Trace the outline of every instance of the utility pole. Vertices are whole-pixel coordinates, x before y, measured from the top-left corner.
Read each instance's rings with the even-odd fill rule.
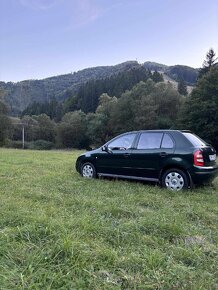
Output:
[[[22,128],[22,149],[25,149],[25,124],[23,123],[12,123],[15,125],[20,125]]]
[[[23,123],[22,126],[22,148],[25,149],[25,128]]]

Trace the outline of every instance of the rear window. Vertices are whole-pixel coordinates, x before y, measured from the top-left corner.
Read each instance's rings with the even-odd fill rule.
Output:
[[[207,143],[197,136],[191,133],[183,133],[183,134],[192,144],[194,146],[198,147],[207,146]]]
[[[174,147],[174,145],[173,141],[169,135],[165,133],[162,141],[161,148],[163,148],[170,149]]]

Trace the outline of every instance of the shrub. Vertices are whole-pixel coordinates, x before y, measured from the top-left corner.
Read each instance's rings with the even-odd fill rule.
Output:
[[[21,149],[23,148],[23,144],[22,141],[16,141],[7,139],[4,145],[4,147],[9,148]],[[27,148],[27,143],[25,143],[25,148]]]
[[[52,150],[50,149],[54,148],[54,143],[50,142],[51,141],[39,140],[35,140],[37,141],[29,142],[27,146],[28,149],[37,150]]]

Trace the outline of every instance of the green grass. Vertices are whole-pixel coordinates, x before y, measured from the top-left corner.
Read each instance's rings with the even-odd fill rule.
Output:
[[[43,152],[0,149],[0,289],[167,289],[218,289],[217,244],[218,240],[217,227],[218,205],[217,201],[218,179],[215,180],[213,186],[182,192],[172,192],[162,189],[157,186],[133,182],[109,180],[104,179],[96,180],[83,179],[75,170],[75,161],[80,152],[71,152],[57,151]]]

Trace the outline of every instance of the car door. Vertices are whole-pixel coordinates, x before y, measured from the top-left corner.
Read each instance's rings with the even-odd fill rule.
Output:
[[[161,144],[163,137],[163,133],[161,132],[142,132],[139,136],[137,144],[135,149],[133,149],[131,154],[132,174],[134,176],[141,177],[149,179],[158,179],[159,172],[160,168],[160,160],[162,152]]]
[[[123,175],[127,176],[130,175],[131,170],[131,166],[130,161],[132,151],[132,147],[137,134],[135,133],[129,133],[122,135],[115,138],[107,143],[106,145],[108,149],[107,151],[102,151],[97,157],[96,162],[99,174],[104,173],[102,174]]]

